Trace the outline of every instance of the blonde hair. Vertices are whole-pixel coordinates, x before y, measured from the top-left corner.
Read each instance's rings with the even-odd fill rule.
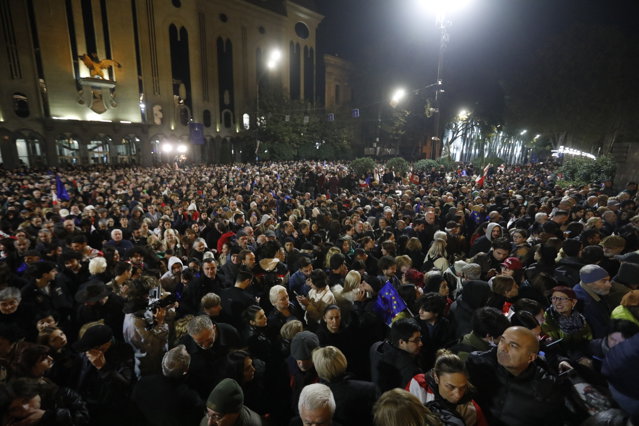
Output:
[[[424,405],[420,401],[416,396],[403,389],[395,388],[384,393],[378,400],[373,407],[374,422],[375,426],[429,426],[434,425],[438,426],[442,425],[441,421]]]
[[[287,321],[280,329],[280,334],[282,338],[288,340],[292,340],[294,336],[304,330],[302,322],[298,320]]]
[[[428,259],[433,259],[439,257],[447,257],[446,246],[447,244],[445,240],[439,239],[435,239],[427,253]]]
[[[410,256],[406,255],[399,255],[401,256],[396,256],[395,259],[398,271],[399,270],[403,269],[401,268],[407,266],[408,268],[412,267],[412,260]]]
[[[344,279],[343,292],[350,292],[358,288],[361,281],[361,275],[357,270],[352,270],[347,273]]]
[[[343,375],[347,369],[348,363],[345,356],[341,350],[334,346],[328,346],[315,349],[312,354],[312,360],[319,377],[329,382],[330,382]]]

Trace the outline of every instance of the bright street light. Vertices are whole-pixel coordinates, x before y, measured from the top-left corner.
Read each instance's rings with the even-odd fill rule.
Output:
[[[474,0],[420,0],[420,4],[426,9],[435,13],[438,19],[445,17],[449,13],[462,9],[468,6]]]
[[[162,151],[168,153],[172,152],[173,150],[173,145],[169,143],[166,143],[162,145]]]
[[[464,109],[461,109],[458,114],[458,118],[463,121],[467,119],[470,115],[470,113],[468,110]]]
[[[278,65],[282,57],[282,52],[278,49],[274,49],[270,51],[269,56],[267,60],[266,65],[269,70],[271,70],[275,69]]]
[[[177,148],[178,153],[180,153],[182,154],[187,152],[188,148],[185,144],[179,144]]]
[[[527,132],[527,130],[525,129],[521,131],[520,134],[522,136],[526,134]]]
[[[399,88],[394,91],[391,96],[390,102],[391,106],[395,107],[395,106],[405,98],[406,94],[406,90],[402,88]]]

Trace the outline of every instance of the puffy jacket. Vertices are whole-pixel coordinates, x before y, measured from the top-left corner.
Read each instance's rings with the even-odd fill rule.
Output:
[[[512,425],[524,426],[549,425],[563,425],[564,392],[556,377],[534,363],[518,376],[514,376],[497,363],[497,347],[492,350],[478,354],[471,354],[467,362],[471,382],[477,389],[477,400],[491,426]]]

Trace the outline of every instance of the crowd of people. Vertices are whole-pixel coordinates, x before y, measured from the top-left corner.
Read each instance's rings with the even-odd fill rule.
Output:
[[[617,192],[610,181],[577,188],[559,185],[554,163],[479,169],[464,163],[455,170],[436,169],[400,175],[383,168],[364,176],[356,175],[346,163],[293,162],[245,165],[74,169],[39,171],[22,169],[0,172],[0,423],[4,425],[403,425],[578,425],[639,423],[639,377],[635,366],[639,360],[639,221],[636,182]]]

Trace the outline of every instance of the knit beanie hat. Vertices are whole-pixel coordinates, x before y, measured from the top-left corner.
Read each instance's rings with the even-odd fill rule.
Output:
[[[242,407],[244,395],[240,386],[234,379],[226,378],[219,383],[211,392],[207,400],[207,407],[212,410],[220,414],[224,415],[228,413],[239,413]]]
[[[291,354],[294,359],[302,361],[312,359],[312,353],[315,348],[319,347],[319,341],[318,336],[314,333],[310,331],[303,331],[295,335],[291,343]]]
[[[609,276],[609,273],[603,268],[597,265],[591,264],[583,266],[580,270],[580,278],[581,282],[587,284],[595,282]]]

